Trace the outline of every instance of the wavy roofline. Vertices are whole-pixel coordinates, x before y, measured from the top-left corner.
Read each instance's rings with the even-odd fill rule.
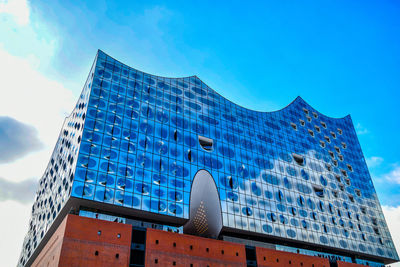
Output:
[[[100,49],[99,48],[96,57],[100,51],[101,52],[117,62],[123,65],[141,72],[147,75],[148,75],[164,79],[185,79],[194,78],[198,79],[198,80],[209,88],[216,94],[230,102],[239,107],[250,111],[262,113],[272,113],[284,111],[297,101],[302,101],[314,111],[318,113],[318,115],[322,115],[324,117],[335,120],[342,120],[350,118],[351,120],[351,115],[349,114],[342,117],[332,117],[325,114],[324,114],[316,109],[312,106],[300,96],[298,96],[288,104],[280,109],[275,110],[271,111],[262,111],[248,108],[236,103],[217,92],[217,91],[209,86],[200,78],[196,75],[187,76],[181,77],[170,77],[157,75],[142,71],[130,66],[111,56]]]

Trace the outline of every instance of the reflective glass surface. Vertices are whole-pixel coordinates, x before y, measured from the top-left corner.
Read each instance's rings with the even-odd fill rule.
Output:
[[[77,108],[66,122],[80,125],[68,131],[67,135],[74,134],[68,150],[58,151],[61,144],[57,144],[55,152],[58,158],[66,158],[70,150],[79,154],[76,165],[70,164],[74,172],[71,196],[181,218],[189,218],[189,205],[191,182],[198,170],[205,169],[211,173],[219,191],[224,227],[242,230],[361,253],[392,259],[398,258],[361,150],[350,116],[338,119],[328,117],[315,110],[299,97],[286,107],[276,112],[258,112],[238,106],[221,96],[195,76],[184,78],[165,78],[144,73],[129,67],[99,51],[95,64],[78,104],[84,107],[83,119],[79,120],[75,116]],[[66,199],[72,178],[67,174],[55,178],[62,187],[61,192],[49,191],[47,199]],[[34,211],[32,225],[36,226],[37,214],[46,214],[47,210],[40,213]],[[51,221],[47,218],[41,229],[45,232]],[[51,179],[47,176],[40,181],[49,184]],[[59,142],[65,139],[62,132]],[[39,197],[40,202],[47,198]]]

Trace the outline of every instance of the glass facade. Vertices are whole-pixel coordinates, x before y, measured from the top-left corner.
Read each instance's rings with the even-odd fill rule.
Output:
[[[165,78],[144,73],[127,66],[99,51],[81,96],[72,114],[66,120],[51,160],[40,183],[32,214],[29,231],[24,243],[20,264],[24,265],[68,198],[83,199],[189,220],[189,206],[192,180],[198,170],[205,169],[212,175],[219,193],[224,229],[240,230],[299,242],[334,248],[353,254],[367,254],[378,259],[399,260],[397,255],[361,150],[350,116],[338,119],[325,116],[314,109],[299,97],[286,107],[276,112],[258,112],[238,106],[221,96],[195,76],[184,78]]]

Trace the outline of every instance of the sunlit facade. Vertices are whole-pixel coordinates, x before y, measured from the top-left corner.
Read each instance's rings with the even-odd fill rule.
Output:
[[[388,229],[350,116],[338,119],[324,116],[299,97],[283,109],[272,112],[259,112],[244,108],[224,98],[195,76],[184,78],[166,78],[147,74],[127,66],[99,51],[75,109],[65,122],[49,164],[39,184],[27,235],[25,239],[19,265],[26,265],[58,222],[68,213],[94,209],[118,216],[153,221],[182,228],[185,233],[215,238],[222,235],[238,237],[245,235],[273,243],[286,242],[289,249],[319,249],[332,252],[354,261],[366,259],[373,261],[389,263],[399,260]]]

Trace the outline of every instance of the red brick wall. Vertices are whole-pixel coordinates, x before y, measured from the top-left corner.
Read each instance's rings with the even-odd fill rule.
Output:
[[[257,263],[259,267],[270,267],[291,266],[302,267],[300,266],[307,267],[330,267],[329,261],[328,259],[310,256],[281,251],[270,249],[257,247],[256,249],[257,259]]]
[[[87,266],[129,266],[132,227],[130,225],[89,218],[81,217],[74,215],[68,215],[64,238],[59,264],[60,267]],[[99,236],[98,231],[102,231]],[[98,255],[95,254],[97,250]]]
[[[151,229],[147,229],[146,244],[146,266],[151,267],[157,267],[172,266],[175,261],[175,266],[196,267],[240,266],[246,266],[245,246],[244,245],[211,239],[203,238],[189,235],[177,234],[159,230]]]

